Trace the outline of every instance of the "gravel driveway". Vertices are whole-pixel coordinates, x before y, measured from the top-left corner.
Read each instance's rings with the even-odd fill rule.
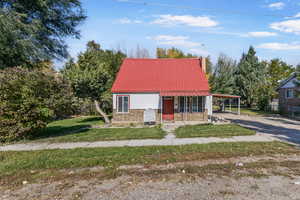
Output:
[[[253,129],[257,131],[257,133],[272,136],[281,140],[293,143],[299,145],[300,145],[300,121],[293,120],[282,117],[271,117],[251,116],[241,115],[229,114],[225,113],[227,114],[215,114],[216,116],[230,121],[234,123],[237,123],[245,127],[247,127]]]

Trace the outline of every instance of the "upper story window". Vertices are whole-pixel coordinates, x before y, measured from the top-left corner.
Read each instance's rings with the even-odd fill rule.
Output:
[[[122,113],[128,113],[129,109],[129,96],[117,96],[117,112]]]
[[[294,98],[294,90],[292,89],[287,89],[286,92],[286,98]]]

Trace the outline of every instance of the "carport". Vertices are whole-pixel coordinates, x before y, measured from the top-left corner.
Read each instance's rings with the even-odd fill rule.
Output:
[[[232,112],[232,106],[234,105],[234,101],[238,103],[235,103],[235,104],[237,107],[237,114],[240,115],[240,100],[241,96],[234,95],[222,94],[212,94],[213,98],[213,102],[214,104],[214,99],[221,99],[223,104],[222,103],[222,108],[221,112],[226,112],[226,108],[225,101],[228,100],[229,113],[230,112]]]

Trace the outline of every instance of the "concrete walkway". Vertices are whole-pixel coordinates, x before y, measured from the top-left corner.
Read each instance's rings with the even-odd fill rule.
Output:
[[[214,137],[204,138],[179,138],[167,137],[163,139],[157,139],[135,140],[130,140],[110,141],[88,142],[64,143],[35,143],[17,144],[13,144],[4,146],[0,146],[0,151],[26,151],[35,150],[58,149],[68,149],[83,148],[106,147],[123,147],[128,146],[132,147],[149,146],[160,146],[177,145],[200,144],[214,143],[229,142],[269,142],[277,140],[275,138],[262,135],[259,134],[251,136],[236,136],[228,138],[218,138]]]

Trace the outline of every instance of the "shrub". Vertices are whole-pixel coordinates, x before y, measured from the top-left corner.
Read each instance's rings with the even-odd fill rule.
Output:
[[[37,70],[29,70],[16,67],[14,68],[10,68],[0,71],[0,142],[4,142],[9,141],[31,137],[38,133],[40,129],[44,128],[48,122],[55,118],[60,118],[69,114],[67,113],[72,111],[72,101],[73,98],[71,89],[66,82],[55,73],[48,73]]]

